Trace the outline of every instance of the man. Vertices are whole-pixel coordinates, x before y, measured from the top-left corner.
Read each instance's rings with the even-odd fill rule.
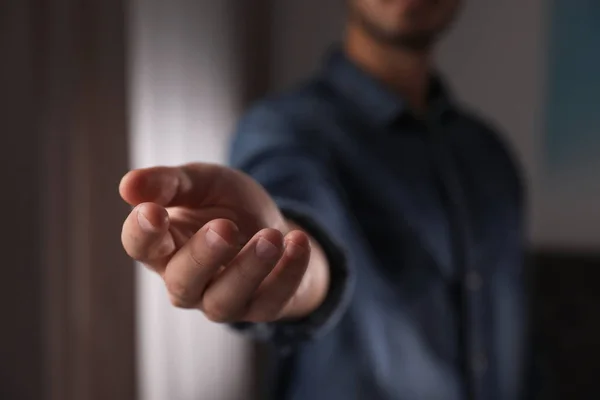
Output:
[[[286,94],[261,101],[241,120],[230,155],[233,168],[195,163],[177,168],[158,167],[130,172],[121,183],[122,198],[136,207],[124,223],[122,241],[129,254],[163,276],[174,306],[199,309],[214,321],[231,323],[233,327],[273,343],[274,355],[272,397],[276,399],[346,400],[357,399],[515,399],[523,397],[527,379],[522,268],[523,192],[517,168],[493,129],[458,107],[432,66],[432,46],[455,17],[459,0],[349,0],[347,28],[342,48],[332,52],[322,70],[311,80]]]

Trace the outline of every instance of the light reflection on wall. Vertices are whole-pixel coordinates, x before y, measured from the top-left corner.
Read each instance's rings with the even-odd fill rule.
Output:
[[[131,83],[131,142],[133,166],[174,165],[192,161],[223,162],[230,132],[240,112],[240,78],[236,66],[242,62],[236,52],[234,22],[236,1],[136,0],[130,12],[132,20],[130,73]],[[251,352],[247,342],[225,328],[209,322],[199,312],[176,310],[170,305],[163,282],[139,265],[138,270],[138,337],[140,392],[140,400],[236,400],[248,396],[252,375],[248,372]]]

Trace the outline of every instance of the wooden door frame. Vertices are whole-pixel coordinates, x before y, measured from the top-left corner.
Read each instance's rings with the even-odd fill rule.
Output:
[[[47,400],[130,400],[136,398],[134,291],[134,272],[132,263],[125,255],[120,244],[120,229],[129,208],[119,199],[117,190],[120,177],[128,170],[127,59],[127,2],[123,0],[34,0],[31,16],[35,50],[35,77],[38,89],[41,166],[41,209],[43,314],[44,390]]]

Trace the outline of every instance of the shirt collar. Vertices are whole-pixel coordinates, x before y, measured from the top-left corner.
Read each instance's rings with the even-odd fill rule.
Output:
[[[323,70],[325,78],[337,90],[357,106],[375,124],[387,125],[410,111],[405,100],[390,90],[350,60],[346,56],[339,46],[335,46],[327,55]],[[437,73],[432,78],[430,108],[430,115],[435,118],[440,118],[453,108],[451,98],[444,84]]]

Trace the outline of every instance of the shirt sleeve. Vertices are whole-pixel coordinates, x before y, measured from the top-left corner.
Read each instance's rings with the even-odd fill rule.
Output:
[[[324,334],[336,324],[346,309],[352,289],[352,275],[346,261],[346,253],[342,244],[345,230],[349,229],[344,205],[330,166],[324,146],[319,146],[319,140],[306,131],[300,129],[269,106],[262,104],[253,108],[240,122],[231,147],[230,164],[250,175],[267,190],[285,216],[304,228],[322,247],[328,259],[330,270],[330,286],[326,298],[320,307],[310,315],[300,320],[265,323],[235,323],[233,328],[247,333],[256,339],[270,341],[283,353],[288,352],[301,343]]]

